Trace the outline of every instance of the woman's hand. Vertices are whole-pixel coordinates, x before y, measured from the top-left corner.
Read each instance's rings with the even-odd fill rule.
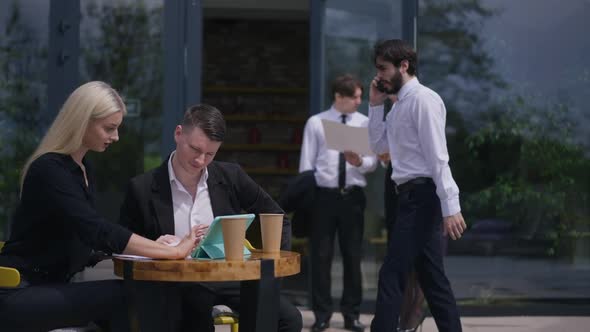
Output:
[[[184,237],[175,247],[177,250],[178,254],[176,258],[179,259],[186,258],[195,248],[200,242],[202,240],[208,229],[208,225],[198,225],[191,228],[191,232]]]
[[[126,247],[122,253],[129,255],[137,255],[160,259],[185,259],[194,249],[200,242],[209,229],[208,225],[198,225],[191,228],[190,233],[181,239],[179,237],[169,234],[161,236],[155,241],[150,240],[136,234],[132,234]]]
[[[175,246],[180,243],[182,239],[174,235],[168,234],[167,234],[159,237],[156,241],[156,242],[170,246]]]

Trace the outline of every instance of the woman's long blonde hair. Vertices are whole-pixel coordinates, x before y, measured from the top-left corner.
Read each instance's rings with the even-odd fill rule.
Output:
[[[57,116],[34,152],[28,159],[23,168],[21,175],[21,193],[25,177],[30,166],[37,158],[46,153],[52,152],[64,154],[71,154],[79,150],[82,145],[84,135],[89,123],[93,119],[103,118],[117,112],[123,112],[124,116],[126,112],[125,104],[117,92],[106,83],[99,81],[93,81],[84,84],[79,87],[68,97]]]

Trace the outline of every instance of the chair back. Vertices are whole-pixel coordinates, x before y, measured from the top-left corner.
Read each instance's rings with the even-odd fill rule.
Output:
[[[0,266],[0,287],[10,288],[18,286],[20,283],[20,274],[18,270],[13,268]],[[5,243],[6,242],[0,241],[0,253]]]
[[[20,283],[20,274],[18,270],[13,268],[5,267],[0,266],[0,287],[2,287],[9,288],[18,286]]]

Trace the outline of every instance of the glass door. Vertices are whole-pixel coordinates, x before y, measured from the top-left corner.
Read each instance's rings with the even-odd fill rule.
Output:
[[[403,25],[402,14],[403,0],[370,0],[366,1],[348,0],[311,1],[310,71],[311,81],[310,102],[311,115],[327,109],[331,106],[330,84],[335,77],[348,73],[358,77],[364,85],[363,102],[359,108],[360,113],[367,114],[368,96],[368,87],[375,74],[375,69],[372,57],[373,47],[377,40],[385,39],[402,38]],[[365,190],[367,201],[365,216],[363,271],[363,297],[365,301],[375,299],[377,286],[378,272],[386,247],[385,223],[383,198],[385,178],[385,169],[379,166],[376,171],[367,175],[368,184]],[[335,250],[336,256],[333,263],[332,275],[333,281],[332,294],[338,298],[342,292],[342,266],[338,256],[339,250]]]

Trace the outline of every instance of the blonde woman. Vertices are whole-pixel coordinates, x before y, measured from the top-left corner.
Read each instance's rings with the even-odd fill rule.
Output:
[[[40,144],[25,165],[22,174],[20,201],[12,225],[12,233],[0,256],[0,266],[9,266],[19,269],[22,277],[22,283],[15,289],[0,289],[0,319],[3,331],[45,331],[66,326],[85,325],[92,321],[101,322],[111,325],[111,330],[126,330],[128,326],[126,318],[127,313],[121,281],[117,280],[69,283],[72,276],[90,263],[92,250],[114,253],[132,254],[164,259],[179,259],[187,256],[197,243],[205,229],[196,227],[174,247],[143,238],[118,225],[104,220],[94,207],[95,185],[92,169],[84,157],[88,151],[102,152],[119,140],[118,129],[126,112],[125,106],[120,96],[108,84],[101,82],[89,82],[76,89],[68,98]]]

